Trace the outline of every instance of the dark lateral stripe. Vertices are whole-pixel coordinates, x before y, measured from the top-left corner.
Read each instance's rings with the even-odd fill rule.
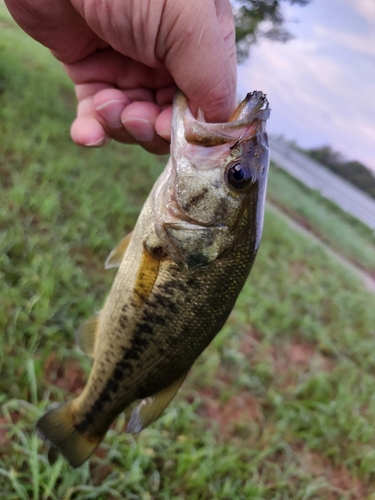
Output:
[[[150,324],[144,320],[154,318],[155,322],[160,324],[161,318],[155,314],[151,314],[146,311],[142,316],[142,321],[137,324],[131,343],[131,346],[123,349],[123,357],[116,363],[111,377],[108,381],[91,408],[86,414],[84,420],[75,426],[76,430],[81,433],[86,431],[89,426],[93,425],[100,416],[100,412],[102,411],[105,404],[113,399],[118,391],[124,379],[131,377],[134,371],[136,363],[149,345],[150,341],[149,337],[153,335],[154,331]]]
[[[75,426],[76,430],[81,433],[86,431],[99,419],[106,403],[117,397],[116,393],[125,389],[123,381],[127,379],[130,385],[134,371],[140,369],[138,361],[147,350],[153,349],[160,355],[164,355],[164,347],[153,344],[153,338],[155,331],[158,327],[167,325],[169,316],[178,314],[179,310],[174,299],[174,294],[176,290],[186,289],[185,283],[178,279],[171,279],[170,281],[158,287],[152,295],[145,300],[145,305],[136,324],[132,336],[130,347],[124,347],[122,357],[114,366],[112,374],[110,378],[106,383],[95,402],[85,415],[84,419],[80,423]],[[128,317],[123,313],[120,320],[124,325]]]

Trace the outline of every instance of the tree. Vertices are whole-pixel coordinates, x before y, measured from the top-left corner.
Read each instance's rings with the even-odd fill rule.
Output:
[[[285,42],[294,37],[284,26],[285,19],[282,12],[281,1],[287,1],[292,4],[297,4],[303,6],[308,4],[311,0],[231,0],[232,2],[236,28],[236,33],[237,53],[239,62],[243,62],[247,57],[249,53],[250,46],[255,43],[259,37],[266,37],[276,41]]]
[[[321,146],[323,147],[304,150],[307,154],[327,167],[332,171],[344,178],[375,199],[375,178],[371,170],[363,164],[355,160],[347,161],[340,153],[335,151],[329,146]]]

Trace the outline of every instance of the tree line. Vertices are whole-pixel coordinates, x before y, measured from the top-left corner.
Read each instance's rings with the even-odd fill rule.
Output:
[[[323,164],[334,173],[339,175],[372,197],[375,198],[375,176],[370,169],[360,162],[356,160],[351,160],[347,161],[342,154],[334,150],[329,146],[323,146],[321,147],[304,150],[304,152],[314,159]]]

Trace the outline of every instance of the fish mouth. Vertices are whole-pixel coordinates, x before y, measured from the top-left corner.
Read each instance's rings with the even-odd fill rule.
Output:
[[[224,145],[231,143],[238,144],[240,141],[249,139],[259,133],[264,131],[265,124],[270,115],[270,109],[266,94],[260,91],[254,91],[248,94],[233,113],[229,121],[225,123],[209,123],[205,121],[203,113],[199,110],[197,119],[193,116],[189,109],[186,97],[182,92],[178,91],[176,95],[176,103],[175,108],[182,118],[184,129],[184,136],[188,144],[210,147]]]
[[[209,123],[205,121],[203,113],[199,110],[197,119],[193,116],[188,106],[187,97],[179,90],[175,97],[172,122],[172,133],[171,156],[175,158],[186,157],[197,170],[209,170],[224,164],[229,155],[233,153],[235,148],[241,144],[256,138],[259,143],[266,142],[265,126],[271,112],[266,95],[260,91],[254,91],[248,94],[236,109],[232,115],[229,122],[223,123]]]

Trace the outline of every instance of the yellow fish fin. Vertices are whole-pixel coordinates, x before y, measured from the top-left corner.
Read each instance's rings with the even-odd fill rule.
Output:
[[[105,269],[108,269],[120,266],[121,262],[132,237],[132,232],[131,232],[119,242],[116,246],[111,252],[105,262]]]
[[[100,311],[91,318],[84,322],[76,332],[76,338],[79,348],[89,356],[94,358],[94,352],[97,335],[100,316]]]
[[[133,411],[127,426],[126,432],[134,434],[141,432],[145,428],[157,419],[172,400],[186,377],[188,372],[186,372],[171,384],[153,396],[147,398],[142,400]]]
[[[58,449],[61,453],[68,461],[72,467],[77,467],[84,463],[94,451],[100,443],[104,436],[90,436],[88,433],[82,434],[77,431],[74,426],[73,409],[72,405],[72,401],[49,411],[41,417],[37,423],[37,432],[40,438],[50,445]]]
[[[134,292],[137,303],[140,305],[148,298],[153,288],[155,282],[158,275],[160,260],[161,252],[153,254],[148,250],[144,247],[142,254],[141,261],[138,273],[135,284]]]

